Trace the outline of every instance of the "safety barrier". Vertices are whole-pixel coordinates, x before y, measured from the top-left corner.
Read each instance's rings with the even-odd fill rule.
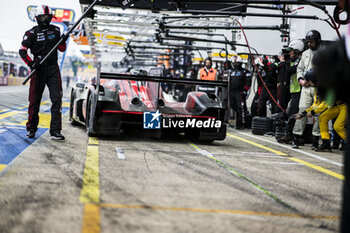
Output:
[[[0,76],[0,86],[7,86],[8,84],[8,77],[6,76]]]
[[[22,85],[22,83],[24,79],[25,78],[15,77],[9,77],[8,80],[8,86],[17,86]]]
[[[21,85],[21,83],[23,80],[23,78],[16,77],[0,76],[0,86],[17,86]]]

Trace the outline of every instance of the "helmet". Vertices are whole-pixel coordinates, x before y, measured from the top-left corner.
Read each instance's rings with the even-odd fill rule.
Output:
[[[232,62],[230,60],[226,60],[224,63],[224,70],[228,70],[232,68]]]
[[[239,55],[235,55],[231,57],[231,61],[233,64],[238,63],[242,63],[243,61],[243,60]]]
[[[313,83],[317,83],[317,80],[314,69],[311,69],[309,70],[305,73],[304,78],[306,81],[312,81]]]
[[[138,75],[139,73],[139,71],[135,69],[131,69],[130,72],[131,75]]]
[[[44,28],[48,27],[51,21],[53,16],[53,12],[51,8],[46,5],[41,5],[36,8],[35,16],[39,26],[44,27]]]
[[[240,68],[242,67],[243,59],[238,55],[233,56],[231,57],[231,61],[234,67],[236,68]]]
[[[311,30],[307,32],[306,35],[305,39],[308,40],[314,40],[319,44],[321,41],[321,34],[316,30]]]
[[[46,5],[40,5],[42,6],[37,6],[36,9],[35,15],[36,17],[40,15],[53,15],[53,12],[51,8]]]
[[[291,41],[288,47],[289,48],[293,49],[295,51],[299,52],[303,52],[305,45],[303,41],[299,40],[294,40],[292,41]]]
[[[257,57],[254,61],[255,64],[260,66],[263,67],[269,63],[271,62],[268,56],[264,55]]]

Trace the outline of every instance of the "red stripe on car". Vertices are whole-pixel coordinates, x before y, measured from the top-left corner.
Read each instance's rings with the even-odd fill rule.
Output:
[[[102,110],[103,113],[117,113],[132,114],[139,114],[139,115],[143,114],[143,112],[139,112],[125,111],[110,110]]]

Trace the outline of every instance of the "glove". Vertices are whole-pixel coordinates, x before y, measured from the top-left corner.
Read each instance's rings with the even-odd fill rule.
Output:
[[[66,33],[63,33],[61,38],[62,40],[61,44],[64,44],[69,37],[69,35],[66,31]]]
[[[38,69],[40,65],[40,63],[38,62],[32,61],[28,63],[28,65],[31,70]]]

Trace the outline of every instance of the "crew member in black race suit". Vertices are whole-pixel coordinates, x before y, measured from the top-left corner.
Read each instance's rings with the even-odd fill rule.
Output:
[[[61,77],[59,67],[57,63],[57,50],[53,52],[47,60],[40,66],[39,61],[46,56],[49,52],[60,40],[60,29],[54,25],[50,25],[53,16],[52,11],[47,5],[37,6],[35,16],[38,25],[27,31],[25,33],[19,53],[25,63],[29,66],[31,70],[36,70],[30,81],[29,96],[28,119],[26,125],[28,138],[34,138],[39,121],[39,115],[38,115],[43,92],[46,84],[48,87],[52,104],[51,109],[51,117],[50,130],[51,138],[55,140],[63,140],[65,139],[61,132],[62,127],[61,122],[62,87]],[[65,41],[68,36],[64,34],[64,41],[58,46],[58,50],[62,52],[66,51],[66,45]],[[34,58],[32,59],[27,53],[29,48]]]
[[[236,129],[243,129],[246,125],[246,115],[247,111],[246,102],[247,91],[249,90],[251,84],[249,83],[251,75],[250,72],[242,67],[242,58],[238,56],[234,56],[232,59],[233,67],[232,71],[230,75],[230,104],[234,115],[236,112]]]

